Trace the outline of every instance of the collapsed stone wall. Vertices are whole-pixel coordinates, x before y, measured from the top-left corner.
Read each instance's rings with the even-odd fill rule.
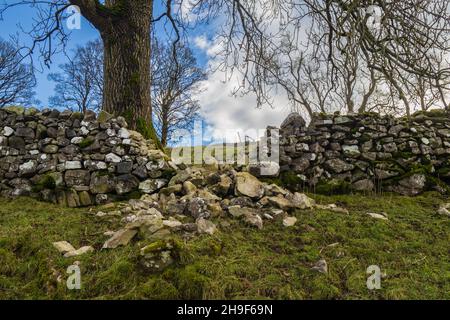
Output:
[[[294,182],[321,193],[329,193],[355,190],[360,191],[391,191],[406,195],[415,195],[426,189],[436,189],[442,192],[448,192],[450,180],[450,114],[442,109],[429,112],[415,114],[411,119],[382,116],[375,114],[349,115],[332,115],[316,114],[309,125],[297,114],[291,114],[280,127],[280,163],[282,173],[290,183]]]
[[[89,112],[82,114],[69,111],[25,109],[15,107],[0,109],[0,195],[5,196],[18,196],[23,195],[36,197],[43,200],[73,207],[100,204],[114,200],[133,196],[133,193],[150,193],[162,187],[168,182],[175,169],[164,153],[157,149],[151,140],[146,140],[137,132],[128,129],[124,117],[115,117],[102,111],[97,118],[95,113]]]

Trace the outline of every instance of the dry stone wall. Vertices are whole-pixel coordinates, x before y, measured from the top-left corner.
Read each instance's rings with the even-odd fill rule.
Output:
[[[151,140],[145,140],[140,133],[127,129],[125,118],[116,117],[102,111],[97,118],[95,113],[89,112],[82,114],[69,111],[25,109],[15,107],[0,109],[0,192],[2,196],[30,196],[72,207],[100,204],[122,198],[137,196],[141,193],[151,193],[165,186],[174,172],[174,168],[163,152],[157,149]]]
[[[447,192],[449,188],[450,176],[450,114],[443,110],[434,110],[430,112],[415,114],[411,120],[374,114],[352,115],[332,115],[316,114],[308,127],[299,114],[292,114],[285,120],[280,129],[280,150],[281,178],[298,187],[306,187],[317,192],[324,193],[346,192],[351,190],[364,191],[392,191],[407,195],[415,195],[427,189],[436,189],[442,192]]]

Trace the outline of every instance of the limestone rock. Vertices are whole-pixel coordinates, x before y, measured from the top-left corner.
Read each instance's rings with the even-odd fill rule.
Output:
[[[445,203],[447,204],[442,204],[439,209],[438,212],[438,214],[450,217],[450,203]]]
[[[68,252],[74,251],[76,250],[69,242],[65,241],[60,241],[58,242],[54,242],[53,245],[61,254],[64,254]]]
[[[373,218],[378,219],[384,220],[388,220],[387,215],[384,213],[373,213],[370,212],[366,213],[366,214]]]
[[[283,226],[288,227],[294,226],[296,224],[297,220],[297,218],[295,217],[285,217],[283,220]]]
[[[217,228],[215,224],[209,220],[207,220],[203,218],[200,218],[196,220],[196,222],[199,234],[200,233],[204,233],[212,235],[213,234],[217,231]]]
[[[295,192],[292,196],[288,195],[287,194],[287,198],[291,201],[293,206],[298,209],[310,209],[314,207],[315,205],[315,201],[304,194],[302,193]]]
[[[373,191],[375,187],[375,186],[372,180],[368,179],[363,179],[353,183],[352,187],[354,190],[361,191]]]
[[[172,257],[172,250],[175,249],[173,244],[168,241],[163,241],[159,240],[152,243],[144,247],[140,251],[140,262],[144,269],[149,272],[153,273],[160,272],[166,268],[174,263],[174,259]]]
[[[150,194],[155,192],[165,186],[169,182],[165,179],[149,179],[144,181],[139,184],[139,190],[144,193]]]
[[[294,207],[293,203],[282,196],[280,194],[279,196],[273,197],[269,197],[267,198],[269,202],[269,203],[277,208],[284,210],[288,210]]]
[[[322,259],[318,261],[311,269],[321,273],[326,274],[328,273],[328,265],[325,259]]]
[[[105,242],[102,248],[105,249],[112,249],[116,248],[120,246],[125,246],[136,236],[138,231],[133,229],[121,229],[114,233],[114,235],[109,239]]]
[[[125,175],[121,175],[116,178],[115,186],[115,190],[117,194],[122,195],[120,194],[125,194],[137,189],[139,187],[140,183],[138,179],[133,175],[129,174],[123,174]]]
[[[272,177],[276,177],[279,175],[280,171],[280,166],[277,162],[273,162],[265,161],[266,162],[261,162],[254,164],[250,164],[248,169],[249,173],[255,176],[256,177],[264,177],[268,178]]]
[[[250,174],[246,172],[240,172],[236,174],[236,179],[235,194],[238,196],[247,196],[254,199],[260,199],[264,194],[264,186],[257,178]]]
[[[84,246],[76,250],[65,253],[64,256],[66,258],[78,256],[94,251],[94,248],[90,246]]]
[[[261,217],[257,214],[249,213],[247,213],[243,215],[245,223],[246,223],[251,226],[253,226],[261,230],[262,228],[263,230],[263,221]]]
[[[426,181],[426,176],[423,174],[414,174],[412,175],[399,181],[397,186],[394,186],[393,189],[394,191],[403,195],[412,196],[416,195],[422,192],[425,187]]]
[[[332,159],[325,162],[325,166],[336,173],[340,173],[352,170],[354,169],[354,165],[352,164],[347,163],[344,161],[340,159]]]

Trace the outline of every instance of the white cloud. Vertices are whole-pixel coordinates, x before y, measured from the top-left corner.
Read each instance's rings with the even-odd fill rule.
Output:
[[[224,73],[219,70],[209,75],[208,79],[202,83],[204,91],[198,95],[201,107],[201,113],[207,124],[206,141],[210,138],[219,140],[226,136],[228,142],[239,141],[239,135],[242,142],[245,135],[251,136],[254,140],[268,126],[279,126],[291,110],[287,97],[283,95],[274,95],[273,106],[263,106],[257,109],[257,104],[255,96],[251,94],[243,96],[236,97],[231,94],[233,90],[240,82],[239,76],[235,75],[227,81]],[[230,137],[230,131],[236,132]],[[229,138],[234,138],[234,141],[230,141]]]
[[[195,46],[201,50],[206,52],[210,45],[209,41],[208,40],[205,35],[200,35],[202,36],[196,36],[193,40]]]

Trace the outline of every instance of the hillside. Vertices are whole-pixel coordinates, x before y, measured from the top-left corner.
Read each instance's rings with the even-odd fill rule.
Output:
[[[177,238],[178,260],[160,273],[151,274],[143,270],[138,262],[139,252],[145,241],[137,240],[126,246],[110,250],[100,250],[106,238],[104,231],[117,230],[121,217],[110,216],[100,217],[93,215],[102,208],[70,209],[25,198],[13,200],[0,199],[0,299],[138,299],[142,298],[161,299],[260,299],[450,299],[450,284],[449,259],[450,222],[448,217],[437,213],[439,205],[448,201],[437,193],[428,193],[412,198],[395,195],[371,196],[355,195],[330,197],[311,195],[320,204],[335,203],[349,210],[349,214],[317,209],[295,211],[294,215],[298,220],[293,227],[284,227],[281,221],[268,222],[261,231],[245,225],[232,218],[224,218],[217,222],[219,231],[212,235],[202,235],[187,239]],[[76,247],[91,245],[96,251],[77,257],[65,258],[52,246],[52,242],[66,240]],[[79,260],[82,290],[67,290],[66,285],[66,269]],[[366,288],[366,268],[371,265],[378,265],[382,272],[381,289],[371,291]],[[311,269],[321,259],[325,259],[328,267],[327,274]],[[388,220],[377,219],[365,214],[369,212],[386,212]]]

